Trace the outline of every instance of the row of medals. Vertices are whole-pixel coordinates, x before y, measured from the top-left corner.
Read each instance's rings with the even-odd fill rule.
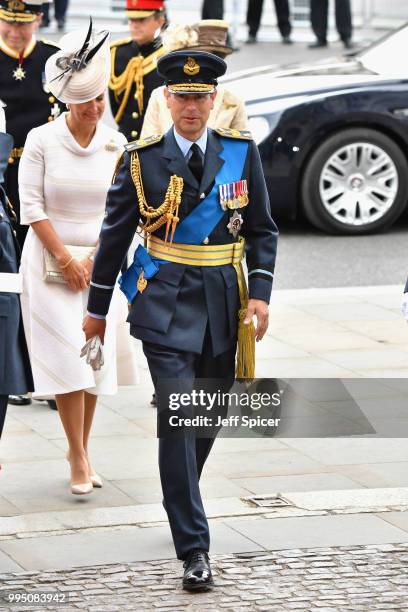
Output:
[[[247,180],[242,180],[227,184],[219,185],[220,202],[221,206],[224,211],[233,210],[234,212],[229,221],[227,227],[230,233],[236,238],[240,232],[243,222],[243,218],[238,212],[238,210],[247,206],[249,202]]]
[[[220,201],[222,209],[225,211],[229,209],[235,210],[247,206],[249,202],[247,180],[241,180],[227,184],[223,184],[219,186]]]

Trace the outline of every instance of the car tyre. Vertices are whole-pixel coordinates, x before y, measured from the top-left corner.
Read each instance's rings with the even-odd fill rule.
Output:
[[[301,187],[302,208],[307,219],[317,228],[333,234],[366,234],[387,229],[394,223],[403,212],[407,204],[408,180],[408,162],[401,149],[391,138],[376,130],[365,128],[350,128],[333,134],[320,144],[308,160],[303,176]],[[370,222],[353,225],[338,219],[327,210],[322,199],[320,188],[322,174],[328,162],[336,153],[344,148],[357,143],[365,143],[373,145],[384,152],[392,161],[396,169],[398,178],[398,187],[390,207],[381,217]]]

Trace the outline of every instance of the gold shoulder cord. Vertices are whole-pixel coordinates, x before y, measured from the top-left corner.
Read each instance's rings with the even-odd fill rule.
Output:
[[[11,219],[14,223],[18,223],[18,221],[17,216],[9,198],[6,195],[6,201],[5,199],[6,205],[6,207],[8,211],[8,213]]]
[[[140,226],[145,235],[152,233],[166,223],[165,242],[167,242],[168,237],[171,227],[170,246],[172,242],[176,227],[179,221],[178,213],[184,184],[183,178],[176,175],[171,176],[164,200],[162,204],[156,208],[147,204],[142,181],[140,162],[138,154],[135,150],[131,155],[130,164],[130,168],[132,179],[135,185],[139,205],[140,213],[145,219]]]
[[[140,55],[132,58],[128,63],[124,71],[118,76],[115,75],[115,69],[116,47],[112,47],[111,52],[111,72],[109,84],[109,88],[115,95],[117,99],[123,93],[119,108],[114,118],[116,123],[119,123],[123,115],[129,99],[133,83],[136,85],[136,92],[139,115],[143,114],[144,106],[143,99],[144,85],[143,80],[144,76],[153,70],[156,67],[155,60],[165,52],[161,48],[150,56],[146,57]]]

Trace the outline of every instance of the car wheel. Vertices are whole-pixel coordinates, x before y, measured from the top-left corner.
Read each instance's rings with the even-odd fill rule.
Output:
[[[301,190],[303,210],[308,220],[318,228],[332,233],[355,234],[364,234],[385,229],[395,222],[406,207],[408,183],[408,163],[400,148],[387,136],[375,130],[363,128],[350,128],[332,135],[323,142],[312,155],[307,164],[303,177]]]

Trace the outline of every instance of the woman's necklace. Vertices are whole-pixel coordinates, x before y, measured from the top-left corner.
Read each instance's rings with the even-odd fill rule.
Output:
[[[26,77],[26,72],[23,68],[22,66],[24,58],[24,50],[19,54],[18,61],[18,66],[13,72],[13,78],[17,81],[21,81],[25,79]]]

